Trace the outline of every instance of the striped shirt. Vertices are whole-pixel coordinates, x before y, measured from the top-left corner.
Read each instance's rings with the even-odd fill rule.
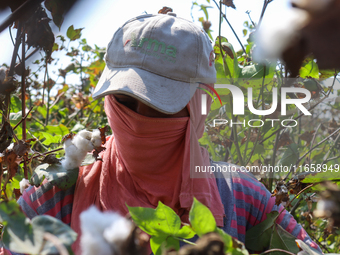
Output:
[[[266,219],[266,214],[272,211],[281,211],[284,207],[275,205],[275,197],[271,197],[271,193],[265,188],[265,186],[248,173],[238,171],[236,172],[215,172],[216,182],[225,210],[225,217],[223,229],[228,234],[244,243],[246,231]],[[74,190],[74,186],[66,190],[62,190],[52,185],[46,181],[39,187],[32,186],[26,189],[23,195],[19,198],[18,202],[27,217],[32,218],[37,215],[49,215],[57,218],[66,224],[70,225]],[[321,252],[321,249],[313,242],[305,231],[285,209],[280,215],[276,222],[293,235]],[[213,162],[212,160],[211,165],[218,169],[222,167],[230,166],[227,162]]]

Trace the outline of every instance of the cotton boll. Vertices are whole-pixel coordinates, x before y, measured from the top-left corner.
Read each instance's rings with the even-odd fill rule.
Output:
[[[87,139],[88,137],[86,133],[81,133],[83,134],[78,134],[73,138],[73,142],[76,147],[80,150],[82,150],[88,152],[92,151],[94,148],[93,143],[92,145],[91,139],[92,133],[91,136],[90,135],[89,139]]]
[[[132,222],[121,216],[119,216],[120,218],[113,222],[112,223],[109,227],[105,229],[103,235],[106,240],[110,243],[118,243],[127,239],[132,230],[133,227]]]
[[[24,190],[30,186],[29,181],[28,179],[23,178],[19,183],[20,187],[20,191],[22,195],[23,194]]]
[[[95,129],[94,131],[93,129],[91,141],[94,146],[95,148],[96,146],[96,148],[101,146],[102,142],[101,137],[101,133],[99,129]]]
[[[74,169],[80,166],[81,162],[79,164],[79,161],[72,158],[66,157],[66,158],[60,161],[60,162],[62,165],[64,169],[69,170]]]
[[[86,232],[82,231],[81,241],[80,242],[82,253],[82,255],[91,255],[95,254],[106,255],[112,255],[112,250],[111,246],[107,243],[101,235],[95,235],[89,231]]]
[[[92,132],[86,130],[83,130],[79,131],[77,135],[82,137],[83,138],[87,140],[91,140],[92,136]]]
[[[306,11],[299,9],[293,8],[286,13],[286,14],[281,20],[282,22],[275,23],[275,27],[273,27],[273,24],[263,22],[257,32],[256,39],[256,46],[253,53],[253,57],[255,61],[261,62],[265,62],[266,59],[270,61],[275,61],[282,56],[282,52],[287,49],[294,40],[298,35],[298,31],[305,25],[306,25],[309,19],[309,15]]]
[[[81,232],[82,233],[80,243],[83,255],[102,254],[104,255],[109,254],[111,255],[114,254],[114,247],[115,246],[106,241],[103,235],[106,228],[111,225],[112,222],[115,222],[123,217],[116,213],[101,213],[95,206],[91,206],[88,210],[85,211],[80,214]]]

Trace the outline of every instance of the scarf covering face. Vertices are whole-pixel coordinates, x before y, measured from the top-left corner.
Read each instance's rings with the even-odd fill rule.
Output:
[[[105,145],[106,149],[102,154],[103,161],[98,161],[92,165],[81,167],[76,185],[71,222],[71,226],[78,234],[77,240],[72,247],[76,254],[81,254],[79,246],[80,236],[80,225],[79,214],[90,206],[94,204],[102,211],[113,210],[125,216],[128,212],[126,205],[133,206],[156,208],[159,201],[172,208],[181,218],[182,222],[189,223],[188,217],[194,196],[212,211],[218,226],[223,226],[224,208],[216,184],[216,180],[207,173],[205,178],[190,178],[190,154],[195,154],[193,166],[209,166],[210,162],[207,150],[199,146],[198,139],[203,136],[205,116],[200,115],[202,90],[197,89],[190,102],[191,112],[191,117],[168,118],[155,118],[143,116],[131,110],[125,106],[117,102],[113,95],[105,96],[105,110],[113,135],[108,138]],[[211,106],[211,98],[207,105]]]

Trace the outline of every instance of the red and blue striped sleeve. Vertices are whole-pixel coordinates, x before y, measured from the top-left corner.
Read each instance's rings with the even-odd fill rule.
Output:
[[[40,187],[31,186],[25,190],[22,196],[17,201],[28,218],[32,218],[38,215],[48,215],[56,218],[60,220],[64,223],[70,225],[73,201],[74,189],[75,185],[66,190],[62,190],[55,186],[45,180]]]
[[[233,177],[234,188],[233,192],[235,199],[234,210],[241,223],[245,222],[247,223],[238,225],[238,229],[243,233],[250,228],[265,220],[267,218],[267,214],[273,211],[278,211],[280,214],[276,222],[278,224],[297,238],[308,244],[309,246],[322,252],[318,245],[314,242],[311,239],[307,233],[300,224],[298,224],[292,215],[287,211],[286,211],[282,205],[279,206],[275,205],[275,197],[272,197],[270,192],[265,187],[262,183],[251,177],[246,173],[240,173],[238,177]]]

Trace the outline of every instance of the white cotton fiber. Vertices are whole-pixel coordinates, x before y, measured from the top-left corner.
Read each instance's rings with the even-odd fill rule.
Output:
[[[100,130],[94,132],[94,133],[86,130],[82,130],[72,138],[74,139],[69,139],[65,140],[64,145],[65,155],[65,159],[61,160],[61,163],[65,169],[70,170],[79,167],[86,156],[88,152],[90,152],[101,145],[101,139],[99,145],[98,139],[98,131],[99,133],[99,140],[100,138]]]
[[[282,54],[298,36],[298,31],[307,23],[309,19],[309,15],[306,11],[295,8],[293,8],[286,12],[284,16],[280,17],[280,21],[273,24],[273,22],[262,22],[259,29],[256,33],[256,46],[254,50],[253,55],[254,60],[260,62],[264,62],[267,60],[271,61],[275,61],[283,56]]]
[[[101,133],[99,129],[95,129],[94,131],[93,129],[91,141],[95,148],[96,147],[100,147],[102,143],[101,137]]]
[[[23,194],[24,190],[30,186],[29,181],[28,179],[23,178],[19,183],[20,187],[20,191],[22,195]]]
[[[80,242],[82,253],[84,255],[100,254],[103,255],[114,255],[117,245],[116,241],[120,240],[121,241],[127,238],[132,228],[132,223],[127,220],[118,214],[113,212],[100,212],[95,206],[91,206],[88,210],[85,211],[80,214],[81,232],[81,238]]]
[[[111,243],[121,242],[122,241],[128,238],[128,237],[132,230],[132,222],[123,217],[119,216],[120,217],[116,221],[112,222],[110,226],[105,229],[103,235],[106,240]]]
[[[94,147],[91,141],[92,133],[88,131],[85,130],[81,130],[73,139],[73,144],[80,150],[87,151],[85,152],[91,151],[95,148]],[[86,132],[83,132],[84,131]]]

